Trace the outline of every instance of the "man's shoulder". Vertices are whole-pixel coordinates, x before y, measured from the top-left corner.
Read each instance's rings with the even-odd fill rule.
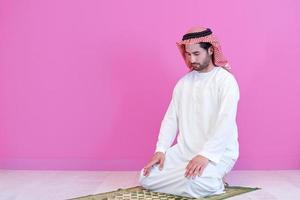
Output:
[[[219,87],[221,92],[222,91],[229,91],[233,92],[239,96],[239,86],[237,81],[234,75],[230,72],[223,68],[219,69],[219,72],[217,80],[217,84]]]
[[[182,82],[190,80],[192,76],[193,71],[189,71],[185,73],[185,74],[181,76],[177,82]]]
[[[225,82],[232,83],[237,83],[235,76],[233,74],[222,67],[219,67],[219,69],[216,77],[219,82],[220,80],[223,84]]]
[[[191,78],[191,72],[193,71],[189,71],[187,72],[178,79],[175,85],[174,90],[180,90],[184,84],[186,82],[190,80]]]

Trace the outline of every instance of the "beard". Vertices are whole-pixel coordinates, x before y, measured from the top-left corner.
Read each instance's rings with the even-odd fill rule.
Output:
[[[204,59],[203,63],[191,63],[191,65],[192,69],[197,71],[201,71],[208,67],[210,63],[211,59],[210,56],[208,56]]]

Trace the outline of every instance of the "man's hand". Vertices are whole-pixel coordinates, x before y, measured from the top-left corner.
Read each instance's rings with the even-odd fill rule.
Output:
[[[197,175],[199,176],[201,175],[204,169],[207,165],[209,162],[209,160],[205,157],[200,155],[196,155],[191,161],[190,160],[186,168],[185,177],[190,178],[188,177],[193,177],[194,179]]]
[[[165,154],[161,152],[156,152],[149,163],[144,167],[144,176],[148,176],[150,173],[150,171],[153,165],[158,164],[159,164],[159,169],[162,170],[164,163],[165,158]]]

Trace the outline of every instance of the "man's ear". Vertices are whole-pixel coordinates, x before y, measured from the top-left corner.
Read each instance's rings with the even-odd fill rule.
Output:
[[[208,49],[209,56],[210,55],[214,54],[213,53],[213,47],[211,45]]]

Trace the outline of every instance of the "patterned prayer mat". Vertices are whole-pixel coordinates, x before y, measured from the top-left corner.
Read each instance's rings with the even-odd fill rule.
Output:
[[[95,195],[91,195],[75,198],[69,199],[72,200],[153,200],[151,199],[158,200],[186,200],[195,199],[197,198],[190,198],[163,193],[155,192],[150,191],[140,186],[135,186],[137,187],[133,187],[125,189],[119,189],[115,191],[97,194]],[[216,195],[211,196],[203,198],[199,198],[197,199],[209,200],[221,200],[245,193],[260,189],[260,188],[241,187],[237,186],[226,186],[225,189],[226,192],[224,194]]]

